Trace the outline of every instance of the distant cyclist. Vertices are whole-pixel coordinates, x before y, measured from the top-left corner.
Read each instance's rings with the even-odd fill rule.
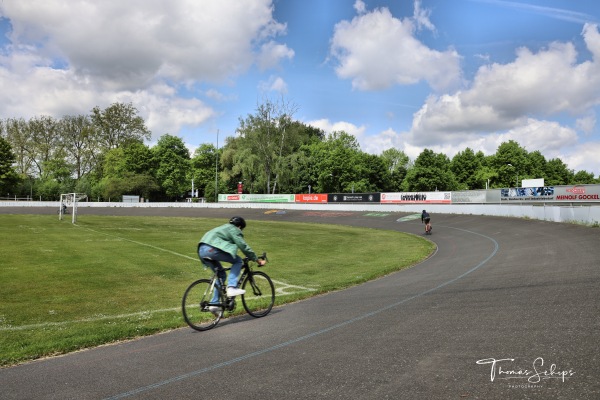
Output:
[[[421,216],[422,223],[425,223],[425,232],[426,234],[430,234],[432,229],[430,221],[430,217],[429,213],[425,210],[423,210]]]

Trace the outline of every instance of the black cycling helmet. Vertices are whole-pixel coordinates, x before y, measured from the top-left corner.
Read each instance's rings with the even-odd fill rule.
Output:
[[[230,219],[229,223],[234,225],[242,230],[246,227],[246,223],[243,217],[235,216]]]

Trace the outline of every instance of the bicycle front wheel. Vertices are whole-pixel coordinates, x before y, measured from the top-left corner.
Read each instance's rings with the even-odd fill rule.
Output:
[[[249,315],[258,318],[267,315],[271,310],[274,304],[275,296],[275,288],[269,276],[262,272],[258,271],[254,271],[247,275],[242,285],[242,289],[246,291],[242,296],[242,304]]]
[[[217,286],[212,284],[211,280],[207,279],[201,279],[192,283],[185,292],[182,301],[182,310],[184,319],[189,326],[194,329],[200,331],[209,330],[218,324],[223,315],[224,309],[220,296],[219,301],[215,303],[210,303],[213,296],[213,292],[218,290]]]

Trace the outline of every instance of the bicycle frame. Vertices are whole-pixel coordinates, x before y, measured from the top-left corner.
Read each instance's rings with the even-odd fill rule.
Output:
[[[220,276],[220,272],[222,271],[226,273],[230,271],[230,267],[226,268],[222,266],[213,272],[213,276],[211,279],[211,284],[209,288],[209,292],[212,293],[216,286],[218,286],[220,297],[226,300],[224,304],[220,302],[216,304],[208,303],[208,305],[215,306],[223,306],[224,310],[232,312],[235,308],[236,305],[234,297],[227,296],[226,284]],[[242,270],[236,288],[240,288],[242,284],[251,271],[251,268],[246,257],[242,265]],[[260,294],[260,291],[252,281],[251,285],[255,294],[256,294],[257,289]],[[206,296],[209,293],[205,293]]]
[[[211,329],[218,324],[222,317],[224,312],[234,312],[238,298],[248,314],[255,318],[265,317],[271,310],[275,300],[275,288],[272,281],[268,275],[261,271],[253,271],[249,259],[244,258],[239,280],[236,287],[245,290],[245,295],[231,297],[227,296],[226,278],[221,276],[232,269],[221,266],[216,267],[210,279],[202,278],[193,282],[186,290],[182,299],[182,308],[185,321],[194,329],[200,331]],[[218,293],[218,299],[213,301],[214,296]],[[261,258],[266,260],[266,252]]]

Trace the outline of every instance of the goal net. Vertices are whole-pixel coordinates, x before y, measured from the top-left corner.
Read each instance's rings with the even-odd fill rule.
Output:
[[[78,202],[82,200],[87,199],[87,195],[80,193],[68,193],[66,194],[61,194],[60,198],[59,211],[58,209],[59,217],[59,221],[64,219],[66,215],[71,214],[72,223],[76,223],[77,219],[77,208]]]

